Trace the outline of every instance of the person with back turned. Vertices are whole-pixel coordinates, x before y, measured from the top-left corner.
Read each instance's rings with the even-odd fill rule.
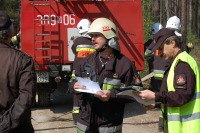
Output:
[[[34,68],[34,63],[31,57],[21,51],[14,48],[10,45],[10,41],[14,31],[12,22],[9,17],[4,11],[0,11],[0,68],[0,123],[0,133],[33,133],[34,131],[31,121],[31,110],[32,104],[35,100],[36,86],[36,74]]]

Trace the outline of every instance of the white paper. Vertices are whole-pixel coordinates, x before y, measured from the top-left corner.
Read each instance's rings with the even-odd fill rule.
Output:
[[[145,101],[138,96],[134,95],[133,92],[138,93],[139,93],[139,91],[137,92],[133,90],[125,90],[127,91],[123,91],[117,94],[117,95],[121,96],[119,95],[124,96],[129,96],[133,97],[136,101],[144,105],[148,105],[155,104],[155,101],[154,100],[146,101]]]
[[[90,80],[91,79],[86,79],[79,77],[77,77],[78,83],[81,85],[83,85],[87,87],[83,89],[76,89],[76,91],[90,93],[94,94],[99,91],[101,91],[101,89],[98,83]]]

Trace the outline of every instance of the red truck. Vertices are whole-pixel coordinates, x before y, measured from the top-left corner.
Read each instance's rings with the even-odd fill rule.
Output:
[[[20,24],[21,32],[21,50],[32,56],[35,62],[35,67],[37,75],[37,82],[38,104],[41,106],[48,106],[50,103],[50,95],[53,90],[61,88],[67,88],[67,84],[70,78],[74,57],[71,47],[73,43],[73,37],[79,35],[76,26],[81,19],[86,18],[90,20],[91,22],[97,18],[101,17],[105,17],[111,19],[115,23],[118,28],[121,48],[123,54],[130,58],[136,65],[137,70],[144,70],[144,39],[143,26],[142,11],[141,0],[105,0],[107,1],[99,0],[21,0],[21,20]]]

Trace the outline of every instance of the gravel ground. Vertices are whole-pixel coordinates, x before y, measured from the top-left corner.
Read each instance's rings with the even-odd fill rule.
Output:
[[[71,112],[72,108],[72,95],[70,94],[65,94],[62,92],[57,91],[52,94],[51,99],[51,107],[47,108],[36,107],[32,109],[32,122],[36,133],[76,133],[76,126],[73,124]],[[159,114],[159,110],[147,111],[140,106],[136,101],[135,103],[131,103],[126,105],[125,113],[124,116],[123,129],[123,133],[159,133],[157,129]]]

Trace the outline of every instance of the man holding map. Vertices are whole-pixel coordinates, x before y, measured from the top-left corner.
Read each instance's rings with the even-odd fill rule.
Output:
[[[143,85],[139,81],[139,77],[134,65],[131,61],[120,52],[120,47],[117,41],[118,39],[118,32],[116,27],[113,22],[106,18],[98,18],[92,23],[88,32],[92,39],[92,43],[96,51],[92,54],[85,58],[78,70],[75,71],[78,81],[71,84],[69,89],[76,91],[81,89],[83,91],[84,89],[88,91],[88,88],[84,85],[88,85],[90,81],[84,81],[88,83],[86,84],[78,83],[86,78],[92,81],[92,85],[95,86],[98,84],[100,88],[100,91],[96,90],[98,87],[91,90],[97,92],[84,92],[81,98],[81,112],[78,119],[77,124],[77,133],[122,133],[122,127],[124,111],[125,104],[131,101],[124,98],[118,97],[117,94],[121,91],[120,87],[134,86],[138,86],[138,88]]]

